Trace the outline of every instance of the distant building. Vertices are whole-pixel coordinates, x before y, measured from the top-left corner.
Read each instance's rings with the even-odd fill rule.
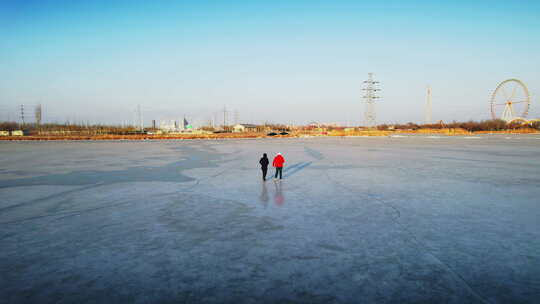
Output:
[[[2,130],[1,132],[0,130],[0,136],[8,136],[11,134],[9,133],[11,132],[7,131]]]
[[[173,132],[177,131],[177,124],[175,120],[171,120],[167,121],[168,120],[162,120],[160,123],[160,130],[164,132]]]
[[[164,133],[192,133],[194,130],[193,126],[189,123],[185,117],[184,118],[179,120],[178,122],[174,120],[162,120],[160,123],[159,129]]]
[[[22,130],[14,130],[12,131],[11,132],[11,136],[24,136],[25,134],[26,133]]]
[[[244,132],[245,132],[245,127],[243,125],[239,124],[233,126],[233,132],[237,133]]]
[[[237,133],[246,132],[257,132],[257,126],[252,124],[238,124],[233,126],[233,132]]]

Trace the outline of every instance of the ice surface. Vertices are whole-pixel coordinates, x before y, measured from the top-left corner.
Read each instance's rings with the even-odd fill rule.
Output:
[[[0,303],[40,303],[259,302],[340,302],[344,303],[425,302],[465,303],[537,303],[540,295],[540,141],[537,135],[502,136],[486,135],[473,138],[434,136],[229,140],[90,142],[0,142]],[[279,150],[287,160],[282,183],[261,182],[258,160],[264,151],[271,157]]]

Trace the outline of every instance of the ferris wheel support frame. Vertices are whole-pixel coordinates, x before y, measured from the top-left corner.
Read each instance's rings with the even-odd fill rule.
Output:
[[[495,99],[500,90],[505,96],[505,101],[504,105],[505,107],[500,118],[501,119],[509,122],[517,118],[521,118],[526,119],[529,110],[530,104],[530,94],[526,85],[520,80],[515,78],[511,78],[503,81],[499,84],[493,92],[490,99],[490,108],[492,119],[498,119],[495,109],[496,104]],[[512,100],[514,97],[518,86],[521,86],[525,95],[525,100],[517,102]],[[526,103],[525,109],[523,111],[520,116],[515,116],[515,112],[513,106],[516,103]],[[512,82],[517,83],[512,90],[511,96],[509,98],[503,88],[506,84]]]

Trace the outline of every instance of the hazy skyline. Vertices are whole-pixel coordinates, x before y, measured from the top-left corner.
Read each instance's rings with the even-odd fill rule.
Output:
[[[133,121],[137,104],[141,105],[146,126],[154,120],[179,119],[185,115],[196,122],[208,121],[214,114],[221,122],[223,115],[218,113],[226,104],[231,113],[238,110],[241,122],[307,123],[311,121],[362,124],[364,108],[361,87],[369,71],[381,82],[381,100],[376,105],[378,123],[407,122],[423,122],[427,85],[433,89],[433,120],[489,120],[489,96],[500,81],[516,77],[528,85],[532,98],[529,118],[540,118],[540,105],[536,95],[540,90],[540,1],[452,1],[300,1],[191,1],[185,2],[153,1],[2,1],[0,7],[0,120],[18,118],[18,106],[23,103],[32,122],[34,105],[43,104],[43,122],[83,121],[120,124]]]

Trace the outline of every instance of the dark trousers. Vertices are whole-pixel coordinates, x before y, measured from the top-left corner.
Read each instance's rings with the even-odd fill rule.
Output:
[[[268,168],[266,167],[261,167],[263,180],[266,180],[266,177]]]
[[[278,177],[278,173],[279,173],[279,178],[282,179],[282,172],[283,168],[281,167],[276,167],[275,178],[277,178]]]

